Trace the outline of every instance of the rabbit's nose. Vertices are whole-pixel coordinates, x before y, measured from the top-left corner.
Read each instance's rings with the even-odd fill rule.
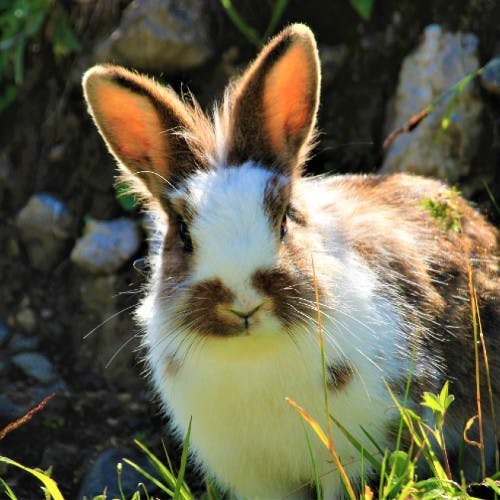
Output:
[[[234,307],[230,309],[230,312],[242,319],[244,320],[245,328],[248,328],[250,319],[260,308],[262,304],[259,304],[254,307],[250,309],[244,310],[239,309]]]

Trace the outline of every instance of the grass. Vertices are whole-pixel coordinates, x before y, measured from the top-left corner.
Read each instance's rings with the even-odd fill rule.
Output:
[[[285,11],[288,6],[289,0],[275,0],[268,21],[267,27],[261,36],[255,28],[248,24],[235,7],[232,0],[220,0],[221,5],[232,22],[244,37],[255,46],[260,49],[274,33]],[[348,0],[350,5],[364,21],[370,21],[375,0]]]
[[[14,102],[17,96],[19,87],[24,80],[25,68],[25,58],[28,51],[37,47],[43,42],[49,42],[54,57],[58,59],[80,50],[81,46],[72,29],[68,14],[62,3],[56,0],[0,0],[0,81],[3,89],[0,94],[0,112]]]
[[[335,425],[358,452],[362,479],[367,462],[379,475],[378,491],[374,492],[363,480],[359,498],[363,500],[379,499],[390,500],[458,498],[466,500],[476,498],[468,492],[468,486],[463,479],[459,483],[453,479],[444,436],[444,429],[446,414],[454,399],[446,382],[438,394],[425,392],[420,405],[431,410],[435,423],[429,423],[407,406],[413,369],[411,365],[402,404],[393,394],[388,384],[386,386],[400,415],[399,430],[394,450],[383,450],[365,429],[361,429],[373,446],[374,451],[370,452],[339,422],[329,412],[326,367],[321,316],[314,264],[312,260],[312,267],[318,316],[318,341],[320,349],[327,428],[326,433],[321,427],[297,402],[287,398],[287,402],[295,409],[306,424],[327,449],[340,476],[347,496],[352,500],[358,499],[355,490],[335,450],[331,425]],[[464,429],[464,440],[467,445],[477,447],[480,452],[482,485],[489,490],[493,498],[500,498],[500,459],[497,445],[495,456],[496,473],[491,477],[486,477],[486,464],[483,428],[483,402],[484,396],[481,392],[481,360],[484,366],[488,404],[493,425],[494,440],[498,443],[499,435],[495,425],[496,420],[488,358],[470,258],[468,261],[468,279],[475,362],[475,385],[477,414],[468,420]],[[182,451],[179,470],[175,471],[165,449],[165,463],[138,440],[134,442],[146,456],[155,471],[155,476],[128,459],[124,459],[125,463],[134,469],[166,496],[175,500],[190,500],[195,498],[185,481],[191,425],[190,421]],[[441,201],[424,200],[423,205],[428,209],[438,225],[444,230],[462,232],[461,215],[454,200],[460,194],[454,189]],[[65,500],[55,480],[51,478],[51,472],[28,467],[4,456],[0,456],[0,464],[18,468],[35,477],[41,484],[45,500]],[[44,408],[53,395],[50,395],[23,417],[0,429],[0,440],[31,419]],[[120,500],[131,500],[152,499],[144,483],[128,499],[122,487],[122,463],[117,463],[118,484],[121,493]],[[315,478],[315,484],[318,500],[322,500],[320,480],[309,436],[304,427]],[[18,500],[16,494],[4,479],[0,478],[0,493],[10,500]],[[207,481],[205,499],[218,500],[222,497],[215,487]],[[417,463],[422,460],[426,462],[431,473],[427,478],[419,480]],[[479,442],[468,439],[468,431],[477,422],[479,433]],[[410,437],[409,449],[401,449],[402,436],[405,431]],[[108,500],[104,492],[92,500]],[[493,204],[497,207],[496,201],[492,198]]]
[[[325,408],[327,427],[326,431],[296,402],[287,397],[287,402],[296,410],[305,423],[328,450],[334,465],[341,478],[347,497],[353,500],[359,498],[336,452],[332,436],[332,424],[336,426],[358,452],[361,473],[369,465],[379,475],[378,491],[374,492],[371,487],[363,482],[359,499],[366,500],[377,498],[384,500],[430,499],[447,498],[473,499],[464,480],[457,482],[453,478],[445,441],[444,430],[447,411],[454,401],[447,381],[437,395],[425,391],[421,405],[431,410],[435,423],[429,423],[407,406],[413,369],[411,365],[403,402],[398,401],[387,383],[386,387],[400,415],[399,430],[394,450],[383,450],[365,429],[361,429],[373,446],[373,451],[368,450],[339,422],[329,412],[326,366],[321,318],[314,264],[312,260],[312,266],[318,315],[318,340],[321,356]],[[483,428],[483,404],[484,396],[481,392],[481,361],[484,366],[488,403],[493,423],[495,418],[492,386],[488,359],[471,264],[468,264],[468,278],[475,361],[475,388],[478,413],[467,421],[464,431],[464,440],[467,445],[477,447],[480,452],[482,485],[496,498],[500,498],[500,472],[498,446],[496,452],[496,473],[491,477],[486,477],[486,464]],[[164,462],[156,456],[144,444],[136,439],[135,443],[147,457],[156,473],[152,474],[128,459],[122,461],[138,472],[165,496],[177,500],[195,499],[185,481],[191,425],[190,421],[182,451],[179,470],[175,471],[166,451]],[[440,202],[425,205],[438,224],[445,230],[462,231],[460,215],[453,200],[459,193],[452,190],[449,197]],[[28,467],[1,455],[0,463],[20,469],[39,480],[46,500],[65,500],[50,472]],[[24,416],[0,430],[0,440],[31,419],[44,408],[51,395]],[[311,456],[318,500],[322,499],[320,480],[309,436],[304,428]],[[129,500],[152,499],[145,484],[140,484]],[[4,479],[0,478],[0,490],[9,500],[17,500],[16,494]],[[212,500],[221,499],[221,494],[208,482],[204,498]],[[417,462],[425,461],[431,473],[426,479],[419,479]],[[120,500],[128,500],[122,487],[122,463],[117,465],[118,484],[121,494]],[[467,435],[470,428],[477,423],[480,441],[471,441]],[[407,450],[401,447],[403,432],[410,437],[410,445]],[[106,500],[108,495],[104,492],[92,500]],[[498,432],[494,427],[494,438],[498,443]]]
[[[376,471],[380,478],[377,492],[363,482],[359,498],[364,500],[376,498],[383,500],[431,499],[446,498],[475,499],[468,491],[465,481],[458,482],[453,479],[444,437],[444,429],[446,414],[454,399],[446,382],[438,394],[425,392],[421,405],[430,409],[434,417],[434,424],[427,423],[422,417],[406,406],[410,389],[412,367],[402,404],[385,384],[400,415],[400,426],[394,450],[382,450],[365,429],[363,431],[373,445],[374,452],[368,451],[342,424],[329,414],[326,366],[322,335],[321,318],[318,306],[318,339],[322,360],[325,394],[325,410],[328,423],[326,433],[321,427],[297,402],[287,398],[288,403],[295,408],[305,423],[329,451],[336,469],[340,475],[348,498],[353,500],[358,498],[346,472],[336,452],[332,438],[331,425],[335,425],[358,451],[361,471],[365,470],[367,464]],[[467,443],[480,449],[481,469],[484,487],[489,488],[494,498],[500,498],[500,476],[498,451],[496,457],[496,475],[487,478],[484,451],[484,439],[482,431],[483,397],[480,391],[480,366],[481,357],[484,364],[488,390],[488,401],[494,422],[493,394],[489,370],[489,365],[472,273],[469,264],[469,294],[471,298],[471,317],[474,334],[474,353],[476,361],[475,385],[478,414],[470,419],[463,433]],[[179,470],[175,471],[166,451],[164,462],[156,456],[138,440],[134,442],[147,457],[156,474],[152,474],[128,459],[123,459],[125,463],[134,469],[155,486],[162,495],[177,500],[195,499],[185,481],[185,472],[187,464],[191,422],[183,446]],[[43,471],[25,466],[6,457],[0,456],[0,463],[19,468],[39,480],[46,500],[65,500],[56,483],[50,476],[50,471]],[[121,486],[122,464],[118,463],[117,468],[118,482],[121,493],[120,500],[130,500],[153,499],[144,483],[128,499]],[[24,416],[0,431],[0,439],[35,416],[37,412],[42,411],[47,402],[48,398]],[[309,437],[305,427],[305,438],[308,442],[315,478],[315,485],[318,499],[322,499],[320,481]],[[478,420],[480,440],[476,442],[467,439],[467,430]],[[418,478],[417,463],[423,459],[432,473],[425,479]],[[0,489],[9,500],[17,500],[15,493],[4,480],[0,478]],[[212,500],[220,499],[221,495],[213,485],[207,483],[205,498]],[[403,431],[410,435],[410,449],[401,449]],[[108,495],[104,492],[92,500],[106,500]]]

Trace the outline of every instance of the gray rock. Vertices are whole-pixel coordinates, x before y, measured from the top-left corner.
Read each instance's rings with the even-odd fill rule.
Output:
[[[29,333],[33,333],[36,329],[37,325],[37,321],[36,316],[33,310],[28,307],[24,307],[17,312],[16,317],[16,322],[19,327],[24,331]]]
[[[11,333],[6,323],[0,322],[0,348],[2,348],[9,340],[11,336]]]
[[[92,220],[88,221],[85,227],[84,234],[77,242],[71,253],[71,260],[78,266],[92,273],[109,274],[119,269],[126,261],[130,259],[137,250],[140,244],[140,230],[134,221],[124,218],[109,221],[100,221]]]
[[[48,271],[61,260],[74,226],[74,219],[62,202],[49,194],[45,193],[40,193],[32,196],[28,202],[18,214],[16,219],[16,223],[21,232],[21,236],[26,248],[31,263],[37,270]]]
[[[442,131],[441,122],[453,97],[452,93],[441,99],[432,113],[411,132],[399,135],[388,149],[381,171],[384,173],[401,171],[438,177],[452,183],[470,172],[472,158],[476,155],[481,129],[481,114],[483,106],[475,85],[471,83],[459,96],[451,114],[448,127]],[[454,34],[445,32],[437,25],[431,25],[425,29],[423,38],[418,48],[403,61],[397,92],[389,106],[386,127],[386,134],[402,126],[413,116],[430,104],[443,92],[479,67],[477,52],[478,40],[475,35],[458,33]]]
[[[42,383],[49,383],[53,381],[57,378],[57,374],[52,364],[44,355],[33,352],[26,352],[24,353],[15,354],[11,359],[13,364],[18,368],[24,372],[24,374]]]
[[[19,333],[14,333],[8,344],[8,348],[11,353],[16,353],[35,350],[39,347],[40,343],[40,339],[36,336],[32,336],[28,337]]]
[[[486,64],[482,73],[480,77],[480,81],[483,87],[488,91],[493,94],[500,95],[500,56],[491,60]]]
[[[25,414],[24,409],[14,403],[9,397],[3,394],[0,394],[0,419],[9,422],[13,421],[21,417]]]
[[[122,463],[121,483],[126,498],[130,498],[138,487],[138,483],[144,483],[150,495],[155,489],[154,485],[143,476],[128,465],[123,462],[123,458],[127,458],[147,471],[154,476],[156,475],[145,455],[125,449],[108,449],[100,454],[95,462],[84,478],[77,497],[80,500],[87,499],[91,499],[100,494],[106,489],[107,494],[107,498],[122,498],[117,481],[117,464]]]
[[[119,28],[97,48],[96,57],[98,61],[117,63],[148,71],[171,73],[181,71],[195,69],[208,61],[213,52],[208,19],[204,11],[204,2],[200,0],[134,0],[125,10]]]

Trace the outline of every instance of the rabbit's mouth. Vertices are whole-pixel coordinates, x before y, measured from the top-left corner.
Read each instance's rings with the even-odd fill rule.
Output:
[[[252,335],[261,336],[275,335],[283,331],[283,326],[276,317],[273,312],[270,304],[264,302],[249,310],[243,310],[235,308],[233,304],[218,304],[211,308],[206,308],[204,311],[191,309],[190,313],[185,316],[185,323],[189,330],[201,335],[206,336],[229,338],[230,337],[243,337]]]
[[[256,292],[247,291],[239,294],[234,293],[218,279],[211,279],[199,282],[191,289],[189,294],[183,302],[178,314],[181,324],[186,330],[203,336],[224,337],[241,337],[253,335],[266,336],[283,333],[287,327],[276,313],[276,306],[271,297],[261,295]]]

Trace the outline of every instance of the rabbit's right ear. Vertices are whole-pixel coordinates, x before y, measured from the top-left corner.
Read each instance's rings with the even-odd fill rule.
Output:
[[[84,94],[89,107],[89,111],[110,151],[118,161],[121,169],[134,184],[134,189],[144,192],[144,185],[148,193],[159,200],[166,183],[175,183],[175,179],[186,175],[194,166],[189,148],[182,134],[171,133],[185,130],[189,127],[190,119],[184,105],[173,91],[144,76],[126,70],[120,67],[108,65],[98,65],[88,70],[83,77]]]
[[[258,161],[286,175],[299,172],[302,162],[309,151],[314,131],[319,98],[320,74],[319,60],[314,35],[306,25],[295,24],[288,27],[268,43],[233,88],[233,105],[231,135],[228,154],[229,163],[237,164],[249,160]]]

